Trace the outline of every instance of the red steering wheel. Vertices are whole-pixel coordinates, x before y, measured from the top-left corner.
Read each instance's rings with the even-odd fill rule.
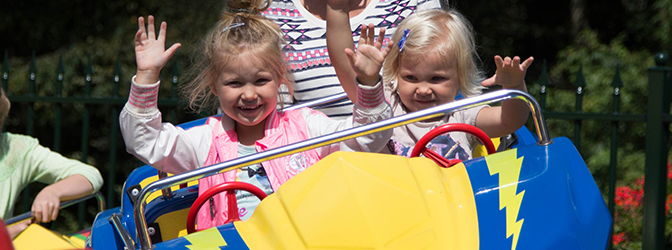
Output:
[[[197,231],[195,225],[195,221],[198,212],[204,203],[213,196],[222,192],[226,192],[228,207],[228,218],[225,223],[241,220],[238,213],[237,200],[234,190],[243,190],[252,193],[261,200],[267,197],[267,194],[257,187],[251,184],[243,182],[225,182],[212,187],[199,196],[192,205],[188,213],[187,222],[187,232],[190,234]]]
[[[427,143],[428,143],[439,135],[449,132],[467,132],[477,137],[486,148],[489,155],[496,152],[494,145],[486,133],[474,126],[468,124],[456,123],[452,123],[450,124],[445,124],[430,131],[421,138],[416,144],[411,154],[411,157],[417,157],[422,153],[426,157],[431,159],[441,166],[447,168],[462,161],[458,159],[454,159],[448,160],[437,153],[426,148]]]

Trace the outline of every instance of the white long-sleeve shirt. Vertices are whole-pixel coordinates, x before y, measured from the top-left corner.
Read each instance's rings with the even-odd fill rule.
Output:
[[[120,127],[128,152],[132,154],[145,163],[165,172],[176,174],[203,167],[213,140],[212,135],[214,129],[229,131],[234,128],[235,122],[224,115],[221,127],[213,127],[213,124],[206,124],[185,130],[170,123],[162,123],[161,114],[157,106],[158,90],[159,82],[149,85],[138,85],[133,79],[129,100],[121,112],[120,117]],[[345,120],[337,120],[331,119],[318,111],[307,109],[300,110],[306,122],[306,129],[309,134],[313,138],[358,126],[384,120],[392,117],[391,107],[384,97],[382,83],[380,82],[374,86],[366,86],[358,84],[358,101],[353,110],[355,114]],[[378,152],[384,147],[391,137],[392,131],[386,130],[342,142],[335,145],[324,146],[318,150],[322,158],[332,152],[340,150],[353,151]]]

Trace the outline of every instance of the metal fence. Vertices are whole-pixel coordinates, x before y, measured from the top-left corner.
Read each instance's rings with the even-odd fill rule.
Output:
[[[86,162],[90,157],[91,142],[96,138],[91,138],[92,122],[92,108],[109,107],[109,122],[103,126],[108,126],[109,140],[109,156],[96,162],[105,162],[104,166],[97,166],[104,178],[104,183],[105,201],[113,206],[118,203],[119,192],[112,187],[116,184],[123,185],[124,179],[117,179],[119,168],[118,159],[123,158],[134,158],[123,150],[123,143],[120,134],[118,118],[120,109],[128,98],[119,95],[120,83],[130,79],[124,79],[119,59],[116,60],[114,71],[107,82],[92,83],[94,72],[90,56],[84,70],[84,86],[83,95],[75,96],[63,96],[63,85],[69,83],[64,76],[66,70],[61,56],[56,71],[56,79],[37,79],[38,69],[34,53],[31,59],[27,82],[15,82],[9,81],[14,77],[11,73],[7,51],[5,54],[1,70],[2,76],[1,80],[4,90],[12,104],[12,110],[21,109],[22,116],[26,119],[21,122],[25,131],[9,131],[16,133],[36,136],[35,124],[36,120],[35,104],[47,104],[53,107],[53,133],[47,133],[54,138],[37,137],[41,142],[53,140],[53,145],[43,145],[51,148],[52,151],[62,153],[61,145],[72,138],[81,137],[79,149],[79,160]],[[163,119],[173,122],[178,122],[176,109],[180,104],[177,95],[177,86],[180,73],[179,67],[176,61],[172,64],[170,96],[158,99],[158,104],[161,109],[172,108]],[[15,209],[15,214],[29,211],[36,191],[30,189],[36,185],[32,185],[23,190],[20,200]],[[74,116],[81,117],[80,124],[81,135],[63,134],[63,126],[64,114],[68,116]],[[112,92],[107,96],[91,96],[92,84],[112,84]],[[41,96],[37,94],[38,81],[41,88],[53,83],[53,95]],[[79,204],[77,214],[78,228],[84,228],[84,220],[85,208],[84,204]],[[21,84],[28,84],[27,93],[19,95],[13,94],[12,89]],[[64,105],[82,105],[76,109],[72,108],[66,109]],[[140,162],[136,161],[135,167],[140,166]],[[99,122],[94,126],[101,126]]]
[[[610,150],[608,192],[607,204],[613,219],[615,208],[615,191],[617,176],[619,137],[619,123],[636,122],[646,122],[646,154],[643,208],[642,249],[665,249],[665,200],[667,188],[667,164],[669,148],[668,144],[669,126],[671,120],[670,109],[670,85],[672,85],[672,69],[664,66],[668,63],[668,56],[664,53],[658,53],[655,57],[656,66],[648,68],[648,92],[647,109],[644,114],[628,114],[620,112],[621,90],[623,83],[620,73],[620,67],[617,66],[611,84],[613,88],[612,112],[606,113],[591,113],[582,111],[583,98],[585,93],[586,82],[581,65],[573,83],[575,90],[575,112],[552,112],[546,110],[546,98],[549,92],[547,87],[550,83],[545,61],[544,67],[537,83],[541,86],[538,96],[540,105],[547,120],[552,119],[568,120],[574,122],[574,135],[572,139],[577,149],[581,148],[581,140],[582,122],[587,121],[605,121],[610,122]],[[608,249],[612,248],[612,243],[610,239]]]
[[[643,227],[643,249],[663,249],[665,245],[665,208],[668,143],[669,125],[672,120],[670,113],[670,86],[672,82],[672,69],[666,66],[668,59],[665,53],[658,53],[655,58],[656,66],[649,68],[648,73],[649,89],[647,110],[645,114],[630,114],[620,113],[620,90],[623,86],[619,68],[615,68],[615,75],[612,81],[613,92],[612,113],[595,113],[581,112],[586,81],[581,69],[576,76],[575,112],[556,112],[546,111],[546,99],[549,92],[549,80],[546,63],[537,83],[541,86],[538,96],[545,118],[567,120],[574,122],[574,143],[580,150],[581,142],[582,121],[610,121],[610,156],[608,194],[607,202],[613,218],[616,180],[617,155],[619,142],[618,123],[639,122],[646,122],[646,150]],[[65,70],[62,57],[56,70],[55,89],[53,96],[38,96],[36,90],[36,74],[38,70],[33,56],[30,69],[28,82],[15,84],[28,84],[28,93],[24,95],[13,95],[7,53],[5,54],[2,70],[2,83],[9,98],[14,105],[19,104],[26,106],[25,131],[12,131],[34,136],[35,111],[33,106],[37,103],[51,103],[54,108],[53,150],[59,153],[62,140],[61,127],[63,116],[63,104],[70,104],[74,103],[83,105],[81,116],[81,160],[85,161],[89,157],[91,116],[91,108],[97,106],[105,106],[110,108],[109,127],[109,153],[106,172],[102,171],[106,187],[106,201],[109,206],[115,206],[119,193],[109,186],[125,181],[117,179],[120,138],[118,124],[119,109],[128,99],[119,95],[120,81],[129,81],[122,77],[121,67],[118,58],[115,65],[115,69],[106,84],[113,84],[112,93],[108,96],[91,96],[92,75],[94,74],[90,58],[84,70],[85,89],[82,96],[62,96],[63,83],[67,81],[63,77]],[[172,64],[170,73],[171,83],[169,97],[159,98],[158,104],[160,108],[174,108],[168,113],[168,120],[174,122],[185,122],[177,120],[175,109],[180,103],[177,98],[176,89],[180,75],[179,67],[176,61]],[[32,198],[29,191],[24,191],[23,204],[15,210],[28,211]],[[79,226],[82,227],[84,208],[81,204],[79,210]],[[125,153],[124,157],[133,157]]]

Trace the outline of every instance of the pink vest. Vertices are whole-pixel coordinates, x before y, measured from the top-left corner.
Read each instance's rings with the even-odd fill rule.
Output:
[[[310,139],[307,129],[307,125],[300,109],[282,112],[272,112],[266,122],[265,137],[255,142],[255,149],[259,152],[305,140]],[[214,164],[237,158],[238,148],[238,140],[233,124],[233,120],[225,116],[209,118],[205,123],[213,125],[213,140],[204,167]],[[279,186],[322,158],[316,149],[305,151],[261,163],[273,189],[277,190]],[[197,228],[200,230],[224,224],[228,216],[227,200],[225,195],[222,193],[213,197],[214,203],[206,202],[199,211],[197,218]],[[236,181],[236,170],[227,172],[204,178],[199,180],[199,196],[211,187],[224,182]]]

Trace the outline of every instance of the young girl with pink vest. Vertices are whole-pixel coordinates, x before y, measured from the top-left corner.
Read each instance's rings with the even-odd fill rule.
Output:
[[[228,8],[235,11],[226,13],[205,41],[204,55],[201,61],[202,67],[195,79],[184,87],[184,92],[189,99],[190,107],[198,111],[207,108],[221,108],[224,113],[221,117],[209,117],[205,124],[186,130],[162,122],[160,112],[156,105],[159,87],[159,72],[179,47],[179,43],[165,50],[166,23],[162,22],[157,35],[154,26],[154,18],[149,15],[146,29],[143,17],[138,18],[139,26],[135,39],[137,72],[133,79],[128,101],[120,115],[121,130],[129,153],[161,171],[176,174],[270,149],[279,147],[341,130],[386,119],[392,117],[391,107],[383,95],[383,86],[379,83],[357,86],[358,100],[353,110],[354,115],[346,120],[332,120],[320,112],[308,108],[284,111],[276,109],[279,88],[292,89],[282,49],[284,41],[279,26],[258,14],[269,6],[266,0],[248,1],[228,1]],[[391,137],[391,131],[383,131],[340,143],[302,152],[209,177],[199,180],[199,195],[211,187],[223,182],[240,181],[251,183],[267,193],[272,193],[288,180],[330,153],[340,150],[379,152]],[[227,219],[226,195],[220,194],[206,203],[198,213],[196,226],[199,230],[223,224]],[[236,195],[241,219],[248,219],[260,201],[246,192],[237,191]]]

